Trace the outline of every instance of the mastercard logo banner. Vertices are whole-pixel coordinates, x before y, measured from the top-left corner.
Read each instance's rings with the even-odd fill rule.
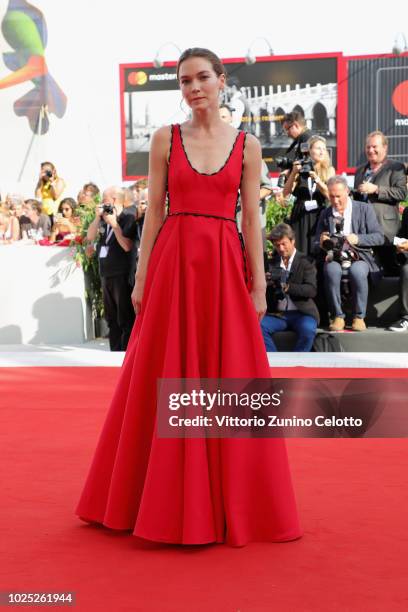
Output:
[[[394,90],[392,97],[392,103],[396,111],[402,115],[408,116],[408,80],[405,80],[398,85]]]
[[[133,86],[142,86],[146,84],[148,80],[148,77],[145,71],[134,71],[129,73],[127,79],[129,84]]]

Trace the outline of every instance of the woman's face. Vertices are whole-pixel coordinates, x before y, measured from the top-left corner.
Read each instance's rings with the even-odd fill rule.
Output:
[[[55,172],[51,166],[52,165],[46,164],[42,166],[41,171],[43,176],[49,175],[50,172],[53,177],[55,176]]]
[[[64,218],[68,218],[72,217],[73,211],[70,205],[66,203],[63,203],[61,207],[61,211]]]
[[[204,58],[198,57],[193,57],[182,62],[179,71],[179,82],[182,95],[186,102],[193,110],[198,111],[204,110],[210,107],[218,107],[219,94],[220,90],[224,88],[225,82],[225,75],[218,76],[215,72],[210,61]]]
[[[11,205],[10,206],[10,214],[17,217],[18,218],[22,216],[23,212],[23,208],[21,204],[13,204]]]
[[[327,149],[325,143],[321,141],[316,141],[312,146],[310,149],[310,156],[314,162],[320,162],[322,161],[326,158],[327,154]]]

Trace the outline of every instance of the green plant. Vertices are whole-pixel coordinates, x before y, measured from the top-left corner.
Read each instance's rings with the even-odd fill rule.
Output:
[[[83,268],[85,283],[85,297],[91,309],[93,319],[102,318],[104,311],[102,289],[98,266],[98,262],[93,245],[88,242],[86,238],[88,227],[95,217],[95,209],[94,205],[80,206],[76,213],[80,221],[80,229],[78,235],[71,242],[71,252],[77,266]]]
[[[273,196],[267,201],[266,212],[266,231],[267,236],[275,226],[280,223],[287,222],[291,212],[293,204],[290,198],[285,200],[279,201]],[[267,250],[269,254],[273,251],[273,244],[268,240],[267,243]]]

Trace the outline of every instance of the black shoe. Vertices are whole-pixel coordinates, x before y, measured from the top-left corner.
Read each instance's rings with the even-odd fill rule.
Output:
[[[403,318],[389,326],[387,329],[390,331],[399,332],[408,331],[408,319]]]

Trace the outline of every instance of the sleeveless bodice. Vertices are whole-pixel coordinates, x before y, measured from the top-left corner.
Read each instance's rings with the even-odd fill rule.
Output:
[[[194,214],[211,215],[235,219],[238,192],[242,176],[243,160],[243,152],[245,137],[245,132],[239,132],[230,153],[223,166],[217,171],[211,174],[202,173],[193,168],[185,151],[179,124],[172,126],[172,136],[169,162],[168,185],[169,214],[177,214],[189,212]]]

